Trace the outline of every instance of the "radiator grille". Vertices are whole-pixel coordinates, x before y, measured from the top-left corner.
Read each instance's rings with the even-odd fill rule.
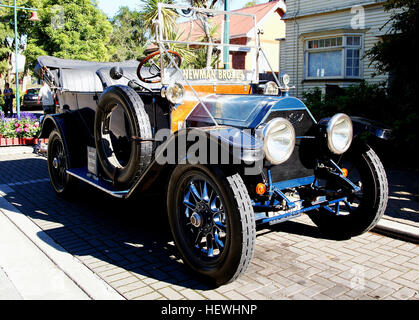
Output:
[[[310,129],[313,127],[314,123],[308,112],[305,110],[290,110],[288,111],[274,111],[270,113],[265,121],[266,123],[275,118],[281,117],[286,119],[290,121],[294,126],[297,138],[298,137],[304,136],[310,133]]]
[[[275,118],[281,117],[290,121],[294,126],[295,132],[297,137],[296,141],[296,145],[293,153],[288,161],[280,165],[270,167],[272,180],[273,182],[277,182],[301,178],[314,175],[314,162],[311,156],[313,153],[309,151],[313,146],[314,139],[308,138],[303,138],[311,136],[311,131],[315,125],[314,122],[306,110],[288,110],[286,111],[275,111],[271,112],[265,121],[266,123]],[[268,166],[264,169],[267,170]]]

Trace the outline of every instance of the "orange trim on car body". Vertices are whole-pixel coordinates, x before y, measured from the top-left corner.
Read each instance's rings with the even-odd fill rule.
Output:
[[[201,99],[207,96],[214,94],[228,94],[247,95],[252,94],[252,89],[251,85],[242,85],[220,84],[215,84],[211,85],[193,85],[193,88],[197,94]],[[199,101],[195,94],[189,86],[185,86],[185,95],[183,104],[178,105],[171,115],[171,127],[173,133],[179,131],[179,125],[181,125],[199,102]]]

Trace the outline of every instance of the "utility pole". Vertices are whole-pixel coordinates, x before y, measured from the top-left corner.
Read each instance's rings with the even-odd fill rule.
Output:
[[[229,44],[230,42],[230,15],[226,14],[224,16],[224,44]],[[224,68],[225,69],[229,69],[229,46],[224,46],[223,52]],[[224,11],[230,11],[230,0],[224,0]]]
[[[15,43],[15,59],[16,81],[16,91],[15,95],[16,99],[16,108],[17,116],[20,117],[20,102],[19,81],[18,60],[18,39],[17,18],[17,13],[16,0],[14,0],[14,23]],[[13,106],[12,108],[12,115],[13,113]]]

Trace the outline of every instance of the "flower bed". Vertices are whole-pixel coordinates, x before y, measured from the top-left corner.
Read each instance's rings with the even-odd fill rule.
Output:
[[[37,144],[39,141],[38,137],[40,132],[40,124],[38,119],[35,115],[28,113],[22,113],[20,117],[14,116],[11,118],[5,118],[3,112],[0,115],[0,146],[32,145]]]
[[[6,138],[0,137],[0,147],[5,146],[22,146],[37,145],[39,142],[44,143],[48,143],[48,139],[28,138]]]

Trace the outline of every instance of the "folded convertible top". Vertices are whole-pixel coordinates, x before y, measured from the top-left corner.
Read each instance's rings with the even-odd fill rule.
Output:
[[[45,67],[56,69],[66,69],[81,70],[85,71],[87,70],[96,72],[102,68],[111,68],[117,66],[124,68],[137,68],[140,62],[133,60],[122,62],[96,62],[77,60],[64,59],[48,56],[40,56],[37,60],[39,65],[42,67],[47,66]]]
[[[110,69],[116,66],[121,67],[128,78],[137,79],[136,72],[139,62],[134,60],[122,62],[95,62],[76,60],[63,59],[49,56],[42,56],[37,59],[37,64],[34,71],[41,77],[43,67],[48,68],[53,79],[44,77],[44,79],[52,86],[64,91],[79,92],[103,92],[106,87],[118,84],[127,85],[128,80],[124,78],[117,80],[110,79],[109,73]]]

